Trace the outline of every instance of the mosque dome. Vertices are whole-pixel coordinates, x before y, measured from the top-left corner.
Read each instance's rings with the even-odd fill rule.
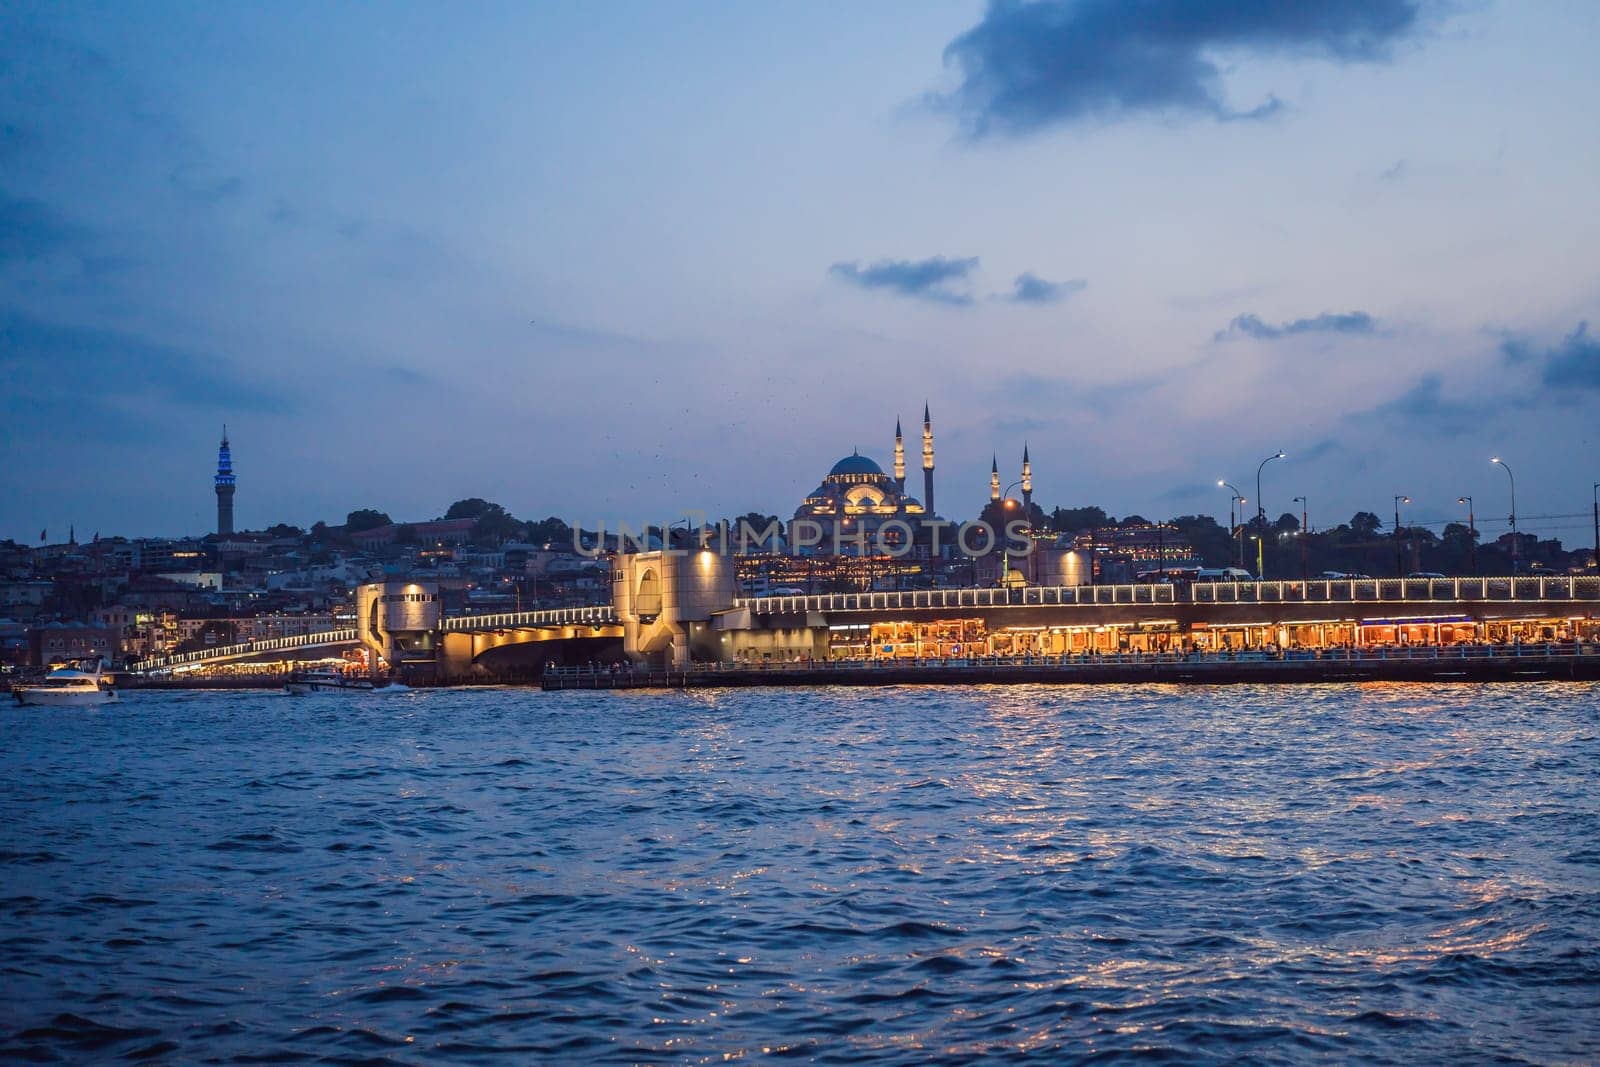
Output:
[[[838,461],[829,472],[829,476],[883,476],[884,473],[877,463],[867,457],[862,456],[857,452]]]

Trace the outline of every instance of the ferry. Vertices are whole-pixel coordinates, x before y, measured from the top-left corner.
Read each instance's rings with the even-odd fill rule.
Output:
[[[372,692],[376,686],[369,677],[346,674],[333,668],[320,668],[293,672],[285,684],[285,691],[295,695],[330,692]]]
[[[12,692],[19,704],[34,706],[95,706],[114,702],[119,699],[116,692],[102,675],[102,663],[97,659],[91,671],[75,662],[53,670],[39,683],[14,686]]]

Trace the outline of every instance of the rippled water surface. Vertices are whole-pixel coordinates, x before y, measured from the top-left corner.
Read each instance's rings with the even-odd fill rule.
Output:
[[[136,694],[112,710],[0,710],[0,1056],[79,1062],[88,1059],[477,1062],[710,1061],[788,1055],[833,1062],[1092,1057],[1253,1061],[1442,1059],[1586,1062],[1600,1058],[1600,687],[1572,685],[1495,686],[918,688],[587,694],[492,689],[311,697],[232,693]]]

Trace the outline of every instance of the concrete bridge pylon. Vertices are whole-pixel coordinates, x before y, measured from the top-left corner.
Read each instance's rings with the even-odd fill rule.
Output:
[[[615,561],[612,579],[612,602],[624,629],[624,652],[635,661],[658,661],[675,669],[685,669],[692,660],[722,659],[721,636],[711,623],[716,615],[733,607],[737,591],[732,559],[709,550],[666,550],[624,554]]]

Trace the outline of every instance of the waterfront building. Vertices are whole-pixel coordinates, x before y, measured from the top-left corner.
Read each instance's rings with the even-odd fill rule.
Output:
[[[103,658],[109,662],[115,654],[118,646],[118,634],[108,627],[91,626],[78,622],[65,622],[34,627],[29,634],[31,661],[36,666],[49,666],[71,660]]]

